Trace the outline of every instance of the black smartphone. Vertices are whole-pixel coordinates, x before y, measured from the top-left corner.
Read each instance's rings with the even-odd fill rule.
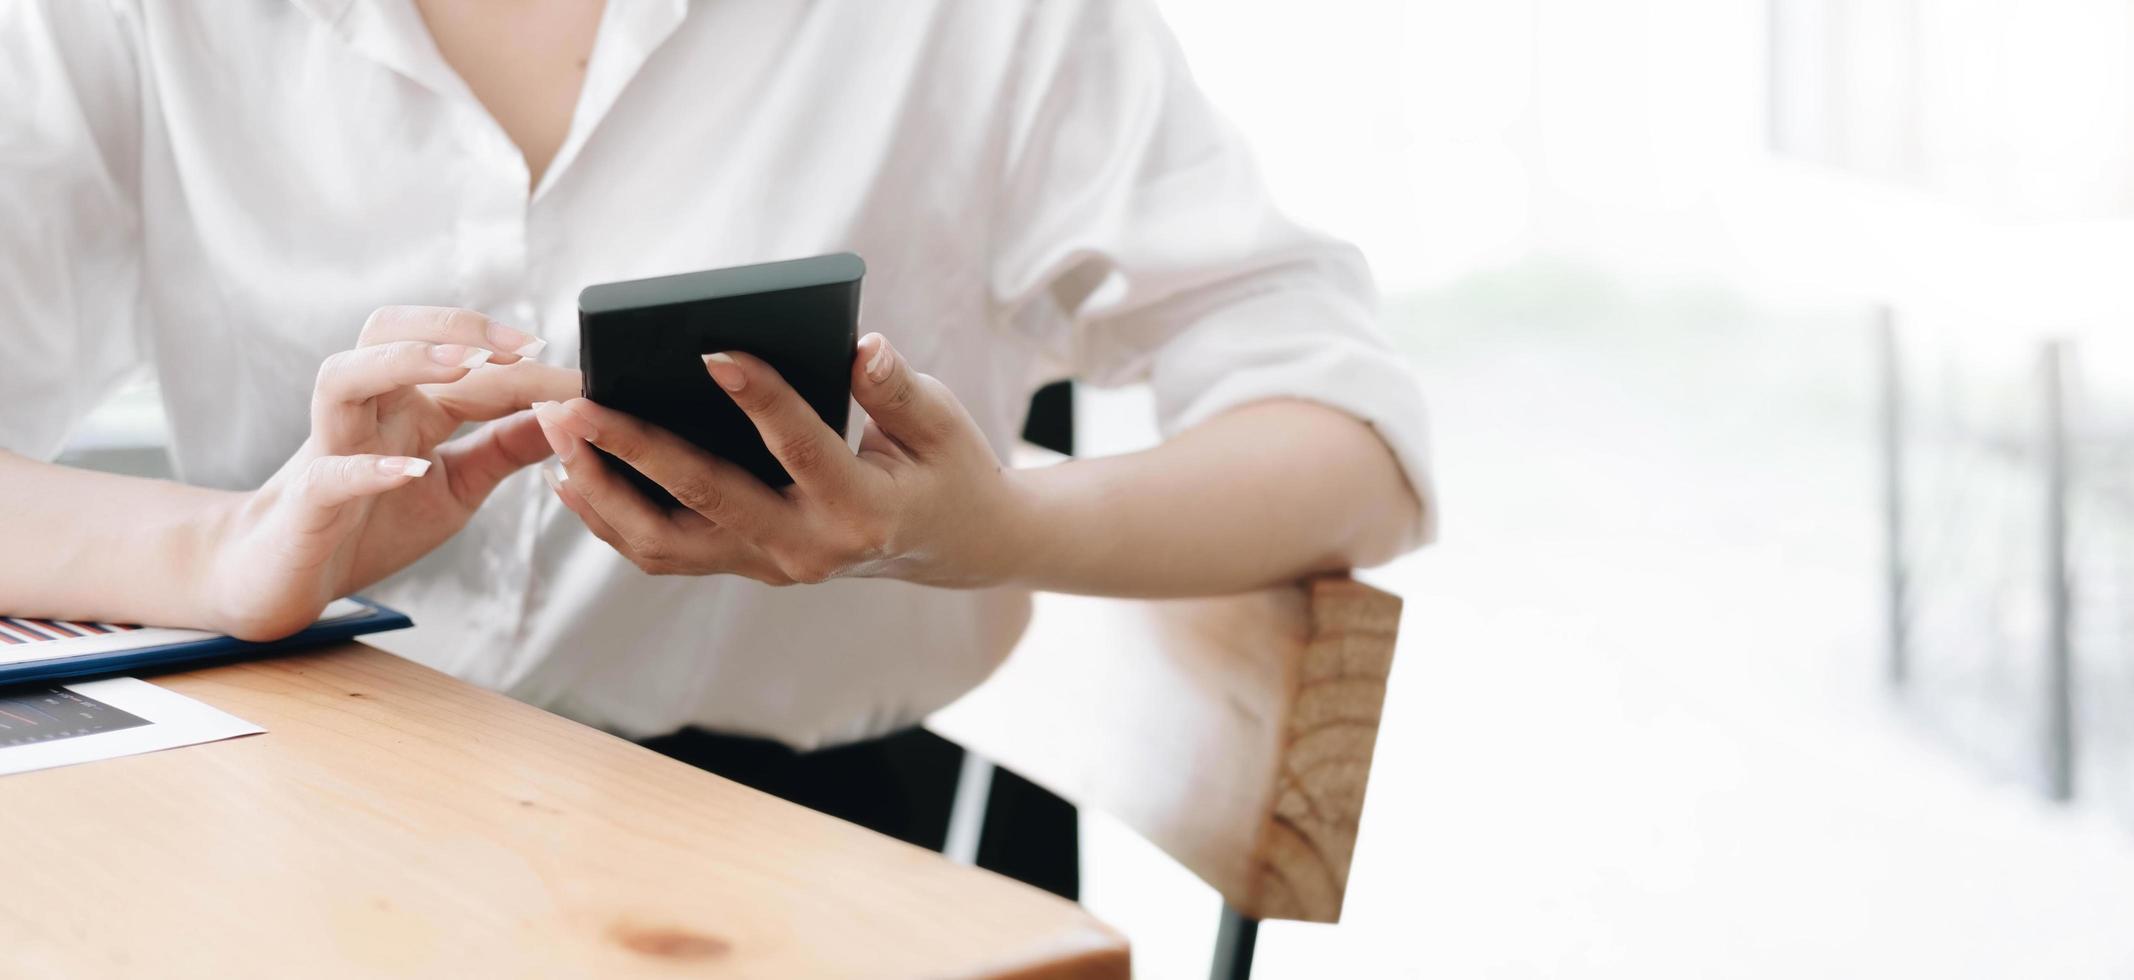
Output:
[[[767,449],[752,422],[710,378],[701,356],[734,350],[756,356],[771,365],[835,432],[846,433],[864,262],[854,253],[837,254],[590,286],[579,295],[580,356],[586,398],[667,429],[711,453],[735,463],[773,487],[789,485],[792,479]],[[679,507],[673,496],[628,465],[609,457],[605,461],[630,479],[655,502]]]

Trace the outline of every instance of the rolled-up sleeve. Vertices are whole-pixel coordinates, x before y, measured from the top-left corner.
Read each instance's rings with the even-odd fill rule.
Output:
[[[56,456],[74,425],[144,360],[138,314],[141,272],[137,194],[141,115],[131,15],[104,0],[0,0],[0,129],[0,448],[40,459]]]
[[[1078,380],[1100,386],[1148,383],[1166,436],[1241,405],[1276,398],[1309,399],[1369,423],[1390,448],[1423,505],[1422,535],[1430,536],[1432,520],[1425,411],[1417,378],[1379,330],[1376,292],[1362,255],[1352,246],[1297,225],[1274,208],[1248,150],[1195,85],[1161,19],[1141,0],[1095,0],[1084,4],[1035,4],[1018,59],[1023,71],[1006,113],[1002,197],[990,287],[1006,318]]]

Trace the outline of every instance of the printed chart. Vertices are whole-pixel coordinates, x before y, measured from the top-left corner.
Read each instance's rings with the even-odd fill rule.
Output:
[[[0,688],[0,749],[140,727],[149,724],[147,720],[121,709],[63,687]]]

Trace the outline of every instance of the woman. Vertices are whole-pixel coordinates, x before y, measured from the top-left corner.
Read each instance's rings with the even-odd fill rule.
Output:
[[[982,679],[1014,641],[1032,587],[1127,595],[1214,594],[1386,559],[1424,537],[1422,405],[1410,377],[1373,329],[1369,277],[1354,250],[1296,228],[1271,209],[1241,147],[1196,91],[1158,18],[1140,2],[843,4],[656,0],[251,0],[241,8],[154,0],[0,0],[0,210],[0,604],[19,614],[190,625],[262,638],[296,630],[334,596],[362,590],[409,611],[420,626],[379,640],[400,653],[635,738],[698,725],[808,748],[909,725]],[[744,356],[709,359],[706,370],[754,417],[800,480],[785,494],[739,480],[657,431],[577,398],[573,298],[587,284],[843,250],[865,256],[867,336],[852,382],[874,425],[856,456],[793,406],[776,373]],[[1037,382],[1068,375],[1096,385],[1149,382],[1169,441],[1148,452],[1024,472],[1000,468]],[[72,470],[44,462],[117,379],[144,364],[160,377],[181,485]],[[697,507],[673,519],[653,511],[582,447],[590,441],[632,462]],[[514,474],[555,451],[554,491]]]

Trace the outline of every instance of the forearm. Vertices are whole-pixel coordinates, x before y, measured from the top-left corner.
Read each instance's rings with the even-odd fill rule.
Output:
[[[173,626],[214,627],[202,587],[215,530],[236,495],[169,482],[107,474],[48,464],[0,451],[0,558],[0,614]]]
[[[1150,450],[1010,473],[1022,503],[1010,578],[1017,584],[1055,591],[1127,596],[1220,595],[1262,587],[1308,575],[1383,562],[1405,549],[1414,537],[1421,507],[1391,452],[1370,426],[1341,412],[1305,401],[1276,401],[1254,404],[1223,414]]]

